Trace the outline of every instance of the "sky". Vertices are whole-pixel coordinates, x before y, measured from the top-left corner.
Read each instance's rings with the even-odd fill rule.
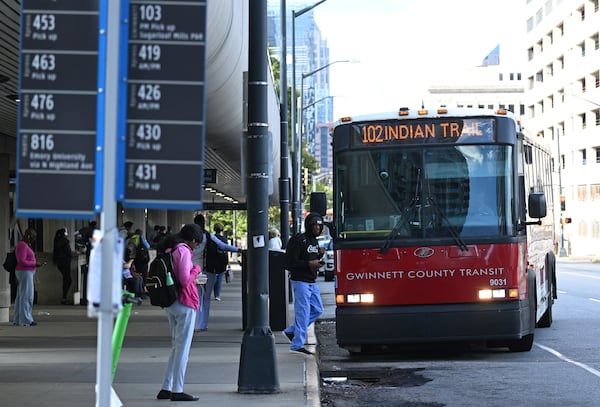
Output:
[[[480,65],[486,55],[500,43],[517,35],[525,23],[520,10],[525,0],[505,0],[501,2],[486,0],[328,0],[313,9],[315,19],[330,49],[330,61],[345,60],[356,60],[356,63],[338,63],[330,67],[330,94],[334,96],[334,119],[349,115],[394,111],[403,106],[420,106],[429,85],[437,84],[453,71]],[[293,9],[288,5],[288,13]]]

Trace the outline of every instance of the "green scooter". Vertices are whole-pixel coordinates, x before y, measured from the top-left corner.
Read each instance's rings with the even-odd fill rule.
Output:
[[[119,312],[115,321],[112,338],[112,380],[114,381],[115,374],[119,359],[131,311],[133,304],[139,305],[142,303],[142,299],[123,289],[122,296],[122,300],[123,306]]]

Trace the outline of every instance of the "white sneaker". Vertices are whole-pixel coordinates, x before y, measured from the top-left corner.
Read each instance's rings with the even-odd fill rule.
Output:
[[[217,301],[221,301],[221,297],[215,297],[216,302]]]

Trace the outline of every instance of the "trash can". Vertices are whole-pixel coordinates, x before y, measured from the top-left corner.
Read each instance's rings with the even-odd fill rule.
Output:
[[[272,331],[280,331],[284,329],[288,326],[289,317],[288,302],[289,291],[288,278],[288,272],[284,267],[285,251],[269,250],[269,274],[268,278],[269,286],[269,324]],[[247,252],[243,249],[242,254],[242,271],[241,275],[242,281],[242,330],[247,329],[248,313],[247,305],[248,291]]]
[[[288,325],[288,319],[289,315],[288,308],[288,295],[289,291],[288,276],[288,272],[285,268],[285,251],[269,250],[269,316],[270,326],[272,331],[283,331]]]

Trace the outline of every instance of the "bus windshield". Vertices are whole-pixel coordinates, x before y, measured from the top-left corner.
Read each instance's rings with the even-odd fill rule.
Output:
[[[351,150],[338,151],[335,165],[335,211],[338,237],[349,240],[358,240],[378,238],[392,238],[399,241],[423,238],[445,238],[492,237],[512,235],[514,226],[510,208],[513,201],[512,178],[512,147],[508,145],[467,145],[463,144]]]

